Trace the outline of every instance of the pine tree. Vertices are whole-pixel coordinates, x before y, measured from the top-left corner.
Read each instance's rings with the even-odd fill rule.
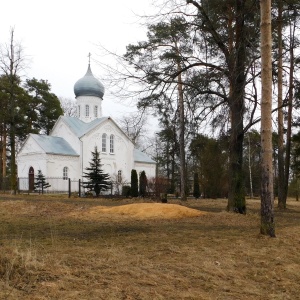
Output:
[[[261,161],[261,226],[260,230],[261,234],[271,236],[269,237],[275,237],[274,205],[273,176],[273,160],[272,156],[273,152],[272,145],[272,54],[272,40],[271,21],[272,23],[271,14],[271,0],[267,0],[265,1],[261,1],[261,25],[260,29],[261,31],[261,62],[262,67],[261,78],[261,149],[262,156]]]
[[[197,200],[200,196],[200,191],[199,180],[198,173],[195,173],[194,176],[194,188],[193,195]]]
[[[137,171],[133,169],[131,172],[131,196],[134,197],[138,197],[138,180]]]
[[[146,195],[147,181],[147,177],[145,171],[142,171],[140,175],[139,187],[140,195],[141,197],[145,197]]]
[[[38,190],[40,194],[41,190],[43,194],[43,190],[51,186],[48,182],[47,183],[45,177],[40,169],[39,171],[38,169],[38,173],[35,179],[35,183],[34,184],[35,190]]]
[[[87,179],[87,181],[83,183],[83,187],[87,188],[90,191],[94,191],[97,197],[101,193],[99,192],[108,190],[111,186],[111,184],[109,180],[109,175],[103,172],[102,167],[99,151],[98,153],[97,147],[95,147],[95,150],[91,152],[92,154],[92,159],[89,163],[90,165],[91,166],[84,169],[88,172],[84,172],[85,175],[83,177]]]

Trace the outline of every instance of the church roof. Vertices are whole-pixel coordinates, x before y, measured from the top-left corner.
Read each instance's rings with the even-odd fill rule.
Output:
[[[83,96],[93,96],[100,97],[102,100],[104,93],[104,87],[102,83],[97,79],[94,76],[92,72],[89,63],[87,71],[84,77],[83,77],[76,82],[74,86],[74,92],[76,97]]]
[[[66,155],[77,156],[79,155],[75,151],[67,141],[60,137],[49,136],[47,135],[29,134],[47,154]]]
[[[81,137],[97,126],[103,122],[108,119],[108,117],[104,117],[98,118],[88,123],[86,123],[75,117],[61,116],[61,118],[69,127],[75,135],[79,138]]]
[[[150,158],[147,154],[143,152],[138,149],[135,148],[134,151],[134,160],[135,162],[150,163],[155,163],[155,161]]]

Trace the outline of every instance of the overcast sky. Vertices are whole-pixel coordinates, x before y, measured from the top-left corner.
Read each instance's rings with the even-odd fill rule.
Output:
[[[146,29],[139,25],[139,19],[137,15],[143,15],[149,13],[150,1],[144,0],[116,0],[112,1],[90,0],[79,1],[75,0],[54,0],[50,1],[32,0],[10,0],[1,2],[0,35],[0,44],[9,43],[9,31],[12,26],[15,30],[15,40],[21,43],[25,53],[31,60],[26,71],[27,77],[48,80],[52,87],[52,92],[61,97],[74,99],[73,87],[75,82],[86,73],[88,62],[88,53],[91,52],[92,58],[103,59],[103,63],[109,63],[109,59],[96,57],[101,53],[97,45],[100,44],[110,50],[121,54],[125,53],[125,45],[145,39]],[[117,99],[112,99],[107,88],[104,96],[103,109],[104,115],[119,117],[120,113],[127,108],[117,103]],[[101,80],[101,76],[105,75],[99,66],[92,61],[91,65],[94,75]]]

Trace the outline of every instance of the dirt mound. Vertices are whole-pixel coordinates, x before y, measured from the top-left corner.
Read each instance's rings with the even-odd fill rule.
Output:
[[[175,204],[151,203],[138,203],[136,204],[130,204],[113,207],[105,207],[101,206],[93,207],[85,211],[77,214],[82,218],[98,218],[105,215],[115,215],[140,219],[156,218],[165,219],[187,218],[190,217],[196,217],[206,214],[198,210]]]

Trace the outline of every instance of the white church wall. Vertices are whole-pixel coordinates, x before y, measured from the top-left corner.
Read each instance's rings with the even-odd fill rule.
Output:
[[[33,167],[36,175],[40,169],[44,175],[47,171],[46,164],[46,155],[43,150],[32,137],[33,136],[29,135],[19,152],[16,159],[17,163],[17,173],[19,178],[22,177],[28,177],[30,167]]]
[[[87,135],[83,139],[83,169],[88,166],[92,158],[91,152],[97,147],[100,154],[101,162],[103,165],[103,170],[110,175],[113,180],[118,173],[118,171],[122,171],[122,179],[130,182],[130,174],[134,164],[133,159],[133,145],[127,137],[115,124],[110,118],[99,127],[94,130]],[[106,150],[104,153],[102,150],[102,136],[104,133],[107,135],[106,146]],[[110,137],[112,134],[114,137],[114,152],[110,154]]]
[[[18,152],[18,156],[25,156],[28,154],[39,154],[44,153],[44,151],[37,143],[32,137],[30,134],[22,146],[19,153]]]
[[[156,176],[156,168],[155,164],[144,163],[140,162],[136,162],[135,161],[134,168],[137,172],[139,178],[139,174],[143,171],[145,171],[147,178],[152,178]]]
[[[80,154],[81,148],[81,144],[79,139],[78,138],[62,120],[63,119],[60,119],[53,129],[50,135],[52,136],[64,138],[72,147],[78,154]]]
[[[21,156],[18,156],[17,160],[18,170],[18,177],[28,177],[30,167],[33,167],[34,171],[35,176],[36,175],[38,174],[38,170],[41,170],[44,175],[47,176],[47,169],[46,154],[39,154],[33,153],[31,154],[27,153]]]
[[[47,171],[48,177],[63,177],[63,169],[66,167],[68,171],[67,177],[71,179],[72,180],[78,180],[80,177],[79,166],[80,168],[80,161],[79,156],[56,155],[48,155],[47,160]]]

